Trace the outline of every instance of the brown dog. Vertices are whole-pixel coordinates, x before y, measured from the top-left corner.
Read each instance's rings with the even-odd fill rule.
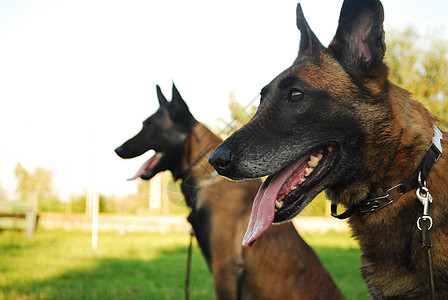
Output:
[[[213,275],[217,299],[343,299],[342,295],[314,252],[300,237],[291,223],[287,223],[272,227],[258,243],[250,249],[243,249],[241,242],[250,217],[252,202],[260,185],[260,181],[232,182],[219,176],[213,176],[214,170],[207,162],[207,158],[215,147],[221,143],[220,139],[194,118],[173,84],[173,100],[168,102],[157,86],[157,90],[160,106],[159,110],[146,120],[140,133],[115,150],[121,158],[130,158],[138,156],[151,149],[156,150],[156,155],[152,158],[138,171],[135,178],[149,179],[159,172],[165,170],[170,170],[175,180],[182,179],[181,188],[191,212],[188,219],[194,230],[199,244]]]
[[[321,190],[326,190],[328,197],[333,200],[332,215],[341,218],[350,217],[349,222],[354,235],[360,243],[362,252],[362,274],[365,278],[371,297],[375,299],[425,299],[434,296],[438,299],[448,299],[448,161],[447,156],[448,146],[447,133],[442,133],[435,127],[436,119],[406,91],[388,81],[388,69],[383,60],[385,48],[383,25],[383,8],[379,0],[345,0],[342,7],[337,33],[327,49],[321,44],[308,25],[299,4],[297,11],[297,25],[301,33],[299,54],[293,65],[277,76],[261,92],[261,102],[253,118],[212,153],[209,160],[219,174],[235,179],[253,178],[269,175],[255,198],[250,224],[244,240],[245,246],[250,246],[273,223],[287,220],[297,215]],[[347,211],[337,216],[336,208],[338,204],[346,207]]]

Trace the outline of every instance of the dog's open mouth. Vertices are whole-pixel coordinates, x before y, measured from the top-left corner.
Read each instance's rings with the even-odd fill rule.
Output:
[[[156,154],[146,161],[140,168],[134,176],[126,180],[128,180],[128,181],[136,179],[140,177],[143,179],[147,180],[153,177],[156,173],[157,172],[154,172],[155,165],[156,167],[164,155],[163,152],[156,152]]]
[[[280,222],[288,220],[292,218],[300,212],[323,188],[321,183],[335,162],[336,154],[335,147],[331,145],[326,145],[313,150],[295,162],[289,165],[277,173],[269,176],[261,186],[254,200],[250,221],[245,235],[243,241],[243,246],[248,247],[266,231],[270,227],[273,222]]]

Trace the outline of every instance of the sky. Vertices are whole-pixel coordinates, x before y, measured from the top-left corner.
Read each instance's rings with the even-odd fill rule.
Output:
[[[140,130],[142,122],[158,108],[155,85],[159,84],[167,98],[171,99],[171,86],[174,82],[196,119],[212,126],[216,125],[219,118],[230,122],[229,94],[233,92],[240,103],[247,104],[258,95],[261,88],[293,62],[297,54],[300,37],[295,21],[296,0],[268,1],[253,0],[203,1],[166,0],[162,1],[70,0],[0,0],[0,185],[12,195],[17,185],[13,172],[19,161],[29,172],[39,166],[52,171],[55,189],[63,200],[73,193],[81,193],[93,187],[103,194],[122,195],[135,192],[136,183],[126,181],[152,153],[130,160],[122,160],[112,151]],[[444,0],[384,0],[385,18],[385,31],[412,25],[420,31],[437,30],[440,37],[448,40],[448,2]],[[301,5],[309,24],[324,45],[328,45],[336,30],[342,0],[302,0]]]

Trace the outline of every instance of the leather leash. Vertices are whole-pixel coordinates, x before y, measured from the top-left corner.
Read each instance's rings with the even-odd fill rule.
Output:
[[[189,300],[189,292],[190,274],[191,266],[192,250],[193,238],[195,234],[193,228],[191,228],[190,231],[190,238],[188,250],[187,259],[186,269],[185,286],[185,300]]]
[[[429,231],[433,225],[433,221],[431,217],[428,213],[429,205],[433,202],[433,198],[430,194],[425,181],[422,182],[419,175],[419,181],[420,187],[416,191],[416,195],[418,200],[422,203],[423,207],[423,215],[417,219],[417,228],[421,231],[422,235],[422,248],[424,249],[427,268],[427,278],[429,294],[431,300],[434,300],[435,295],[435,291],[433,275],[432,269],[431,248],[431,243],[429,237]]]

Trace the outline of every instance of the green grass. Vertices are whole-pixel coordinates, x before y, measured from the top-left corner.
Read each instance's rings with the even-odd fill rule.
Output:
[[[0,234],[0,299],[183,299],[186,257],[189,235],[185,233],[156,234],[152,233],[129,233],[123,236],[113,232],[100,232],[98,251],[91,250],[91,238],[89,232],[38,229],[33,243],[29,243],[25,236],[17,232],[5,231]],[[340,287],[347,299],[367,299],[365,285],[359,275],[359,249],[346,233],[329,233],[324,235],[320,234],[308,234],[303,236],[316,251]],[[196,242],[193,251],[190,290],[190,299],[213,299],[214,295],[212,279]]]
[[[365,283],[359,272],[360,266],[360,252],[358,244],[354,241],[349,232],[328,232],[324,234],[312,233],[306,233],[301,235],[306,242],[311,245],[347,299],[361,300],[362,299],[370,299],[367,295]]]

